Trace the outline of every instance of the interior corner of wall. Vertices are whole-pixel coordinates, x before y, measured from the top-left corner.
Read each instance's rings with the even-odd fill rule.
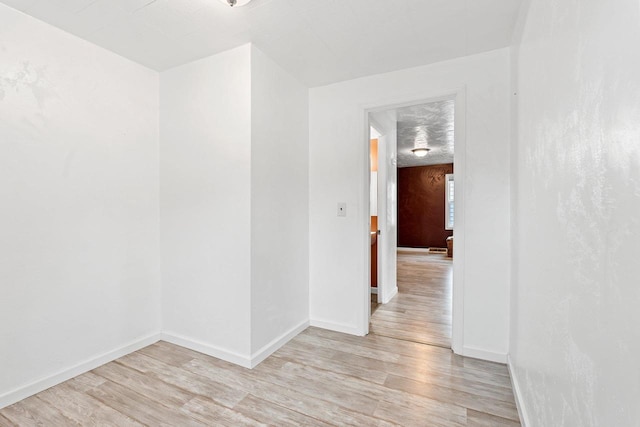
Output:
[[[261,348],[251,353],[250,366],[252,369],[296,336],[307,328],[310,324],[309,319],[303,321],[276,337]]]
[[[511,353],[507,353],[507,366],[518,413],[522,427],[526,427],[532,425],[529,421],[528,412],[526,408],[523,394],[521,384],[518,378],[518,375]]]

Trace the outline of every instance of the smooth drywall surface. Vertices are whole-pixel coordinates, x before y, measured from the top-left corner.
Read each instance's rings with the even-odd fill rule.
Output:
[[[362,282],[367,270],[367,247],[361,243],[369,225],[365,223],[369,206],[363,204],[367,176],[365,108],[415,101],[452,93],[462,88],[466,93],[466,118],[465,213],[464,332],[464,347],[476,355],[499,359],[506,357],[508,336],[509,250],[509,49],[504,49],[451,61],[353,80],[310,90],[310,316],[312,323],[361,334],[365,307],[363,303]],[[347,218],[336,216],[336,202],[347,202]]]
[[[378,191],[377,200],[379,208],[377,224],[379,232],[377,239],[377,262],[379,266],[378,289],[378,302],[387,304],[398,292],[397,279],[397,170],[396,166],[397,162],[397,124],[394,119],[391,125],[381,130],[378,147],[379,151],[379,161],[378,166],[379,172],[377,177],[378,181],[377,187]],[[395,118],[395,111],[391,115]],[[372,265],[375,263],[370,261]]]
[[[638,362],[640,351],[640,262],[640,82],[640,5],[637,1],[585,2],[559,2],[544,0],[531,3],[516,61],[518,124],[517,159],[518,200],[514,212],[517,223],[517,257],[511,344],[512,365],[529,426],[637,426],[640,418],[640,381]]]
[[[32,383],[31,392],[53,375],[58,378],[90,361],[158,332],[160,326],[158,208],[158,77],[156,73],[0,4],[0,393],[0,403],[20,394],[19,389]]]
[[[160,161],[161,201],[160,210],[162,267],[163,333],[209,347],[223,356],[248,358],[250,354],[250,259],[251,111],[250,46],[247,45],[161,73],[160,80]]]
[[[309,225],[308,180],[308,90],[256,48],[252,46],[251,53],[251,281],[251,331],[252,353],[258,352],[268,344],[308,321],[308,231]]]

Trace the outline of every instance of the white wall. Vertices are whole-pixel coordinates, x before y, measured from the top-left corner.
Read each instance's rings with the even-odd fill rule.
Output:
[[[368,231],[365,193],[367,174],[365,108],[429,98],[455,92],[459,88],[466,88],[466,184],[464,192],[465,203],[466,253],[464,285],[464,351],[475,356],[505,361],[508,343],[509,258],[509,49],[495,51],[431,65],[353,80],[310,90],[310,323],[353,333],[362,333],[366,307],[362,301],[367,269],[367,254],[362,235]],[[337,218],[336,202],[347,202],[348,218]]]
[[[306,326],[308,317],[308,91],[255,47],[246,45],[241,47],[161,73],[160,119],[161,229],[163,300],[163,338],[245,366],[253,366]]]
[[[251,189],[251,47],[246,45],[241,47],[160,73],[160,118],[161,126],[160,149],[162,278],[163,316],[163,331],[165,338],[181,343],[180,339],[201,343],[210,354],[247,365],[250,353],[251,217],[250,205]]]
[[[251,321],[252,353],[258,353],[271,343],[289,333],[307,325],[308,319],[308,217],[308,89],[302,85],[256,48],[252,46],[251,57],[251,129],[252,133],[251,150],[251,282]]]
[[[0,408],[158,339],[162,337],[250,367],[308,324],[308,91],[258,50],[248,45],[158,74],[0,4],[0,225],[0,279],[2,296],[0,306]]]
[[[0,4],[0,407],[136,348],[158,334],[160,326],[158,217],[158,74]]]
[[[640,263],[640,120],[640,58],[637,47],[640,43],[640,4],[636,1],[609,1],[558,2],[544,0],[531,3],[516,60],[518,129],[517,156],[513,165],[517,169],[518,199],[513,212],[517,227],[515,246],[517,254],[512,323],[511,352],[512,365],[529,426],[636,426],[640,417],[640,378],[638,374],[638,356],[640,352]]]

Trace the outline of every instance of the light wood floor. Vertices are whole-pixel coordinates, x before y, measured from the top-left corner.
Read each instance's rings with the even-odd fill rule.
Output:
[[[445,426],[512,427],[520,425],[507,370],[503,365],[461,357],[442,347],[450,347],[451,313],[451,260],[442,255],[407,253],[398,253],[398,277],[399,293],[390,304],[378,306],[372,317],[372,334],[366,337],[357,337],[309,327],[252,371],[166,342],[159,342],[15,404],[0,411],[0,426],[68,426],[72,425],[149,426],[250,426],[263,425],[286,426]]]
[[[520,426],[506,366],[457,356],[448,349],[374,335],[357,337],[309,327],[252,371],[164,342],[159,342],[17,403],[0,411],[0,425],[33,426],[107,425],[118,426],[196,426],[209,425],[240,426],[244,425],[305,426],[347,425],[358,426],[474,426],[479,427]]]
[[[438,254],[419,252],[406,252],[399,250],[397,257],[397,273],[398,293],[389,303],[373,307],[370,326],[370,332],[379,335],[450,348],[451,344],[452,298],[452,259],[443,254]]]

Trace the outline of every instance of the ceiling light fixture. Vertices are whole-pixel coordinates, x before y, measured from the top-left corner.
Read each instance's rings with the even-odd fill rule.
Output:
[[[415,156],[420,157],[425,157],[430,150],[429,148],[423,147],[417,147],[411,150]]]
[[[428,135],[426,127],[417,128],[416,136],[414,142],[414,148],[411,150],[416,157],[425,157],[430,150],[428,147]]]
[[[250,2],[252,0],[219,0],[222,2],[227,5],[231,7],[238,7],[243,6]]]

